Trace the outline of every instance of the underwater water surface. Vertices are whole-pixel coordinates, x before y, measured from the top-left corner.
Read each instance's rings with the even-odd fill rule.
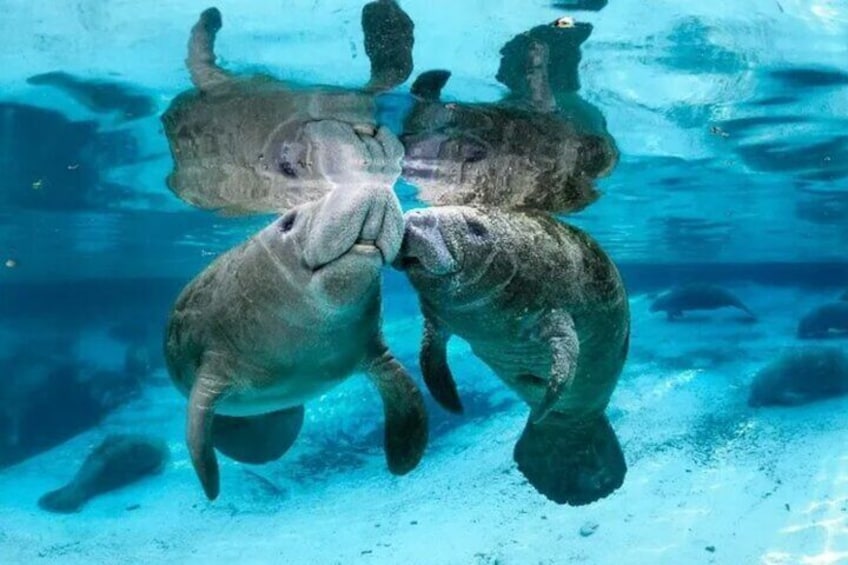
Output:
[[[384,453],[385,415],[378,390],[361,371],[305,400],[303,427],[286,455],[266,463],[240,462],[219,451],[220,494],[210,502],[198,481],[187,440],[187,399],[171,380],[163,349],[169,314],[183,288],[216,259],[276,219],[272,211],[246,214],[201,209],[168,184],[176,162],[163,116],[192,85],[186,66],[188,35],[209,3],[169,0],[148,7],[124,0],[4,1],[0,24],[0,441],[0,563],[64,563],[713,563],[818,564],[848,562],[848,105],[848,6],[835,0],[719,1],[699,5],[657,0],[397,1],[414,25],[411,73],[400,84],[365,94],[377,125],[392,131],[409,161],[434,149],[449,165],[449,136],[460,135],[458,174],[438,185],[440,169],[407,167],[393,188],[404,211],[431,206],[426,187],[459,192],[475,170],[509,147],[520,159],[484,182],[524,189],[531,181],[508,184],[556,142],[543,120],[528,131],[497,119],[550,113],[598,145],[568,162],[591,170],[572,184],[542,175],[541,192],[557,183],[598,192],[573,210],[556,209],[558,220],[586,231],[620,273],[630,319],[629,337],[599,348],[598,358],[626,357],[604,409],[627,466],[622,485],[585,505],[551,501],[513,458],[531,409],[517,392],[527,390],[533,406],[544,391],[531,375],[508,385],[478,354],[486,348],[454,335],[446,354],[464,410],[455,415],[438,402],[440,388],[423,375],[420,357],[424,315],[406,271],[381,267],[382,333],[388,347],[422,392],[429,436],[421,460],[406,475],[389,472]],[[244,2],[216,2],[224,21],[214,44],[218,65],[241,78],[262,73],[304,88],[363,92],[371,70],[362,21],[363,1],[300,0]],[[421,73],[438,69],[451,72],[436,100],[414,86]],[[202,164],[224,176],[202,178],[201,191],[247,165],[213,158]],[[509,45],[543,59],[503,75]],[[578,387],[568,401],[572,411],[607,398]],[[221,133],[249,131],[251,112],[231,121],[223,108]],[[68,484],[81,468],[97,479],[47,499],[44,495]],[[407,132],[412,116],[424,134],[440,119],[455,119],[431,137]],[[275,133],[276,121],[256,110],[256,123]],[[560,272],[535,275],[555,286],[568,277]],[[201,127],[184,135],[201,147],[207,131]],[[343,145],[328,152],[350,172]],[[340,343],[326,343],[321,354],[343,356]],[[550,98],[556,110],[538,111],[538,97]],[[577,441],[569,453],[591,452],[593,447]],[[514,270],[536,263],[516,257]],[[468,199],[487,197],[485,183]],[[510,76],[532,91],[519,93]],[[377,238],[359,233],[360,245]]]

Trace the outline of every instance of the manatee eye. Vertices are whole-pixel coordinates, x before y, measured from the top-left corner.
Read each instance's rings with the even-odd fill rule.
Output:
[[[482,239],[488,237],[488,231],[484,225],[479,221],[475,219],[467,219],[466,222],[469,233],[475,237]]]
[[[280,220],[278,229],[282,233],[286,233],[290,231],[294,225],[296,217],[296,212],[289,212]]]

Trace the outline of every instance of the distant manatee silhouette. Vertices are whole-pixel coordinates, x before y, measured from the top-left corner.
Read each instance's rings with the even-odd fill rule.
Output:
[[[99,446],[93,450],[75,476],[67,485],[43,495],[37,503],[44,510],[60,513],[70,513],[79,511],[84,504],[97,495],[129,485],[149,475],[161,472],[168,458],[169,452],[165,441],[143,435],[108,435]]]

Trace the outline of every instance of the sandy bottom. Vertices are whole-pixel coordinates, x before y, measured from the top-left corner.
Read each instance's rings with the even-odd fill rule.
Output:
[[[624,486],[609,498],[585,507],[557,506],[535,492],[517,471],[510,455],[527,413],[461,343],[452,343],[451,361],[470,414],[460,419],[433,408],[431,444],[421,465],[406,477],[393,477],[386,471],[378,441],[382,416],[376,395],[359,376],[308,406],[306,425],[296,445],[282,460],[265,466],[246,466],[222,459],[222,495],[213,504],[204,500],[181,439],[185,403],[159,374],[143,399],[115,414],[103,425],[47,453],[0,472],[0,554],[4,563],[434,563],[439,564],[642,563],[838,563],[848,558],[848,399],[835,399],[802,407],[749,409],[745,402],[753,372],[787,346],[797,345],[793,330],[800,314],[833,296],[749,286],[734,289],[761,317],[757,324],[746,323],[733,311],[710,312],[673,323],[648,312],[648,296],[632,296],[634,327],[632,352],[608,411],[630,466]],[[63,516],[40,511],[36,498],[68,480],[89,451],[108,432],[140,432],[168,437],[173,457],[163,474],[93,500],[78,514]],[[391,345],[408,366],[414,367],[419,319],[388,317],[387,332]]]

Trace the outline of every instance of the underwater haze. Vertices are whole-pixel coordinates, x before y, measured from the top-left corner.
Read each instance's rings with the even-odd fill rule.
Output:
[[[208,3],[168,0],[148,6],[126,0],[4,0],[0,29],[0,563],[246,563],[599,564],[686,563],[823,565],[848,562],[848,214],[848,5],[836,0],[767,0],[692,2],[621,0],[302,0]],[[280,251],[274,245],[290,231],[302,239]],[[291,382],[277,377],[278,366],[295,367]],[[484,247],[479,273],[463,278]],[[202,363],[226,357],[225,370]],[[346,246],[324,262],[315,256]]]

